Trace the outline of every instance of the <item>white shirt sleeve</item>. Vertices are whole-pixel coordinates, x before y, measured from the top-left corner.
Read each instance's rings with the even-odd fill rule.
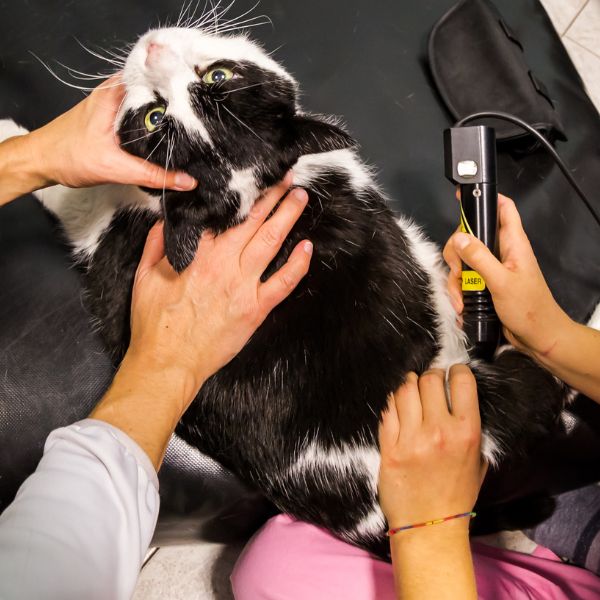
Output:
[[[88,419],[54,431],[47,438],[43,456],[36,470],[21,486],[14,501],[0,516],[0,596],[3,600],[24,599],[72,600],[70,599],[130,599],[155,527],[159,508],[158,479],[150,460],[140,447],[119,429],[99,420]]]

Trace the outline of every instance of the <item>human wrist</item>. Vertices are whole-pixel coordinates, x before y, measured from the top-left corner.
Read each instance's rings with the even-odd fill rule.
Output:
[[[417,544],[424,543],[429,544],[435,542],[454,542],[458,540],[469,538],[470,522],[469,516],[463,518],[453,519],[440,523],[398,531],[390,536],[390,544],[399,548],[403,548]],[[400,527],[409,523],[403,523],[401,524],[390,524],[390,527]]]
[[[207,378],[202,373],[175,361],[170,362],[161,357],[154,351],[147,351],[130,348],[127,352],[119,368],[115,381],[137,381],[140,389],[152,396],[157,395],[162,398],[177,406],[178,420],[192,401]]]
[[[2,149],[0,163],[0,172],[3,182],[0,199],[0,204],[36,190],[46,185],[46,181],[39,170],[39,162],[36,158],[35,145],[30,137],[32,133],[18,135],[7,139],[0,145]]]
[[[544,321],[544,323],[552,324],[539,333],[537,341],[529,346],[527,353],[537,362],[544,367],[549,368],[554,364],[561,362],[561,353],[564,340],[569,338],[573,330],[577,325],[557,304],[556,307]]]

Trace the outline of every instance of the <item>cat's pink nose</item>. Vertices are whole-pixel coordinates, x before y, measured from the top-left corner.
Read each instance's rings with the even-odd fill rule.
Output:
[[[164,47],[163,45],[155,42],[150,42],[147,46],[147,50],[146,65],[157,59],[160,55]]]

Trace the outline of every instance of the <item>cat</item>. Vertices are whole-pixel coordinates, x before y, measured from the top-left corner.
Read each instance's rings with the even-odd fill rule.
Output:
[[[324,527],[342,539],[387,558],[386,522],[377,500],[379,461],[377,430],[388,395],[404,381],[406,374],[468,362],[477,380],[483,428],[482,453],[491,464],[525,452],[536,438],[552,433],[567,397],[566,387],[528,357],[510,348],[498,354],[491,365],[472,360],[446,291],[446,272],[438,249],[409,218],[394,216],[370,169],[360,160],[357,143],[336,120],[303,112],[298,103],[298,85],[291,75],[246,35],[223,35],[195,28],[175,27],[151,30],[139,39],[127,57],[122,76],[127,93],[116,120],[123,149],[161,165],[185,171],[199,179],[200,185],[191,192],[157,191],[117,185],[75,190],[57,186],[37,193],[42,204],[58,217],[81,272],[86,304],[116,365],[123,356],[129,341],[129,308],[133,278],[149,228],[160,218],[164,219],[165,253],[174,270],[182,272],[193,259],[200,234],[207,228],[219,233],[244,220],[259,195],[293,169],[294,184],[307,190],[310,202],[266,273],[271,274],[283,264],[298,241],[307,238],[315,244],[309,273],[287,300],[274,309],[237,357],[208,380],[177,427],[178,434],[264,493],[282,512]],[[2,124],[0,131],[5,138],[12,125]]]

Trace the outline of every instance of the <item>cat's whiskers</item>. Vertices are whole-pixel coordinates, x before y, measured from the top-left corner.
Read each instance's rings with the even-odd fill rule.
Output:
[[[60,77],[55,71],[38,56],[32,51],[28,52],[56,79],[65,85],[71,88],[76,89],[87,92],[92,92],[97,86],[90,87],[77,85],[69,82]],[[104,87],[109,88],[125,85],[123,82],[117,82],[115,83]]]
[[[236,92],[267,84],[267,83],[271,83],[271,80],[261,82],[242,87],[229,90],[224,90],[222,93],[226,95]],[[216,100],[219,101],[223,101],[221,100]]]
[[[161,199],[161,204],[163,212],[163,218],[167,218],[166,217],[165,196],[167,172],[169,168],[170,161],[172,156],[173,144],[172,136],[167,132],[167,150],[165,162],[165,172],[163,180],[162,194]]]
[[[197,0],[193,10],[192,10],[190,14],[190,10],[193,4],[194,0],[189,0],[189,2],[185,2],[183,3],[175,25],[175,27],[185,27],[194,19],[199,7],[201,0]],[[207,4],[207,0],[206,1],[202,12],[203,14]]]
[[[254,17],[246,22],[244,22],[228,27],[222,28],[217,32],[213,32],[222,35],[228,33],[232,33],[239,30],[243,30],[268,24],[272,25],[272,21],[265,15],[260,16],[262,17]],[[258,21],[259,18],[265,18],[261,21]]]
[[[69,66],[57,60],[55,62],[64,68],[73,78],[81,80],[96,80],[107,79],[116,73],[118,71],[114,71],[110,73],[100,73],[92,74],[80,71]]]
[[[128,130],[124,130],[120,132],[121,134],[132,133],[140,131],[147,131],[147,128],[145,127],[139,127],[141,128],[136,128]]]
[[[160,127],[153,131],[134,139],[121,143],[121,146],[125,146],[132,143],[151,136],[160,131]]]
[[[219,0],[216,5],[211,4],[211,9],[206,12],[206,3],[201,16],[194,21],[189,21],[183,25],[190,28],[206,29],[207,33],[220,34],[231,33],[238,30],[270,23],[272,26],[272,22],[267,15],[258,15],[244,19],[248,15],[259,6],[260,2],[259,0],[249,9],[237,17],[223,21],[222,19],[229,11],[236,1],[234,0],[219,12],[217,10],[223,0]]]
[[[167,135],[165,132],[153,149],[152,150],[147,156],[144,160],[144,162],[148,162],[153,153],[154,153],[163,141]]]
[[[265,140],[260,136],[248,125],[243,121],[224,105],[222,107],[233,117],[242,125],[245,127],[259,139],[264,143],[266,144]]]
[[[216,110],[219,122],[224,128],[224,124],[223,122],[220,114],[219,101],[215,99],[214,103]]]
[[[223,25],[225,27],[229,27],[233,26],[238,25],[243,21],[243,19],[253,12],[260,4],[260,0],[257,0],[254,5],[243,13],[237,16],[224,22]],[[265,15],[256,15],[245,20],[249,21],[254,20],[261,18],[269,18]]]
[[[103,55],[87,47],[79,40],[75,37],[75,41],[87,52],[91,55],[97,58],[115,66],[120,70],[124,68],[126,61],[126,57],[124,56],[117,55],[108,50],[104,51],[111,54],[112,58]]]

